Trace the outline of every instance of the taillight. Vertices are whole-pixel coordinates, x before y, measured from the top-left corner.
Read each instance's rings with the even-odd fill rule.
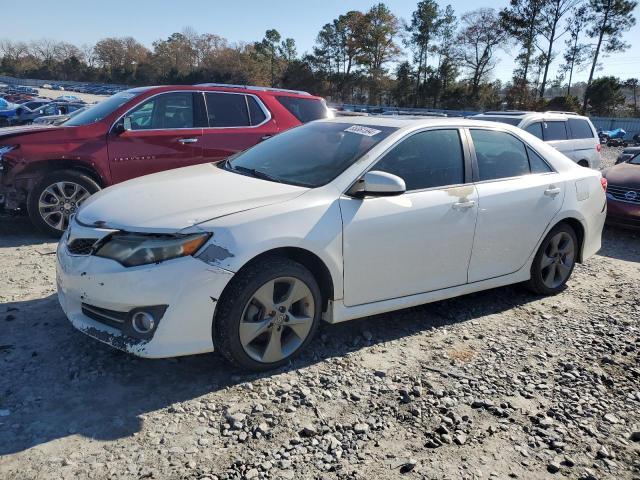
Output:
[[[599,154],[601,151],[602,147],[600,143],[599,142],[596,146],[596,150]]]
[[[607,189],[608,183],[607,179],[603,177],[603,178],[600,179],[600,182],[604,192],[606,193]]]

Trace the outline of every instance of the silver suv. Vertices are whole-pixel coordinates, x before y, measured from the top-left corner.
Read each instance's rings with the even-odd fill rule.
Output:
[[[559,112],[555,111],[539,112],[515,111],[493,111],[476,115],[470,118],[482,120],[505,123],[516,126],[530,133],[546,142],[580,165],[596,169],[600,167],[601,160],[600,153],[601,147],[596,130],[588,118],[571,112]]]

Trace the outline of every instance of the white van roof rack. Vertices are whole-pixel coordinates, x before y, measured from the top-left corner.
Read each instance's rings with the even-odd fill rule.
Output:
[[[552,111],[547,111],[543,113],[554,114],[558,114],[573,115],[578,116],[579,114],[575,112],[565,111],[556,111],[550,110]]]
[[[194,86],[209,87],[214,87],[235,88],[251,90],[262,91],[269,91],[287,93],[293,93],[303,95],[312,95],[305,91],[294,90],[277,88],[257,86],[245,85],[240,85],[217,83],[201,83]]]

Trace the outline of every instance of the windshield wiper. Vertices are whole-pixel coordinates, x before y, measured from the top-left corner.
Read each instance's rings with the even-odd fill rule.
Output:
[[[284,183],[282,180],[269,174],[255,169],[242,166],[235,166],[228,162],[227,161],[227,166],[232,170],[238,171],[251,176],[262,179],[279,183]]]

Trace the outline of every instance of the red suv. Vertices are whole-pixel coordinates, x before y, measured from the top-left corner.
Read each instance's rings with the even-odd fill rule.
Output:
[[[221,160],[285,130],[329,115],[324,100],[304,92],[268,88],[211,84],[192,86],[171,86],[134,88],[114,95],[72,118],[59,127],[29,127],[0,129],[0,203],[6,209],[26,209],[33,223],[49,234],[59,235],[66,229],[69,218],[86,198],[100,189],[138,176],[194,164]]]

